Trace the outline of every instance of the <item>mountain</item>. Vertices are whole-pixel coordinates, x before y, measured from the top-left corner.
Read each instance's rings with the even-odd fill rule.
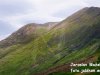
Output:
[[[40,24],[36,24],[34,23],[28,24],[18,30],[12,34],[7,38],[1,41],[0,42],[0,47],[4,47],[11,46],[12,45],[21,43],[21,44],[29,42],[33,39],[37,38],[38,37],[42,34],[48,31],[50,31],[48,30],[52,28],[52,25],[53,27],[56,23],[57,25],[57,22],[48,22],[50,23]]]
[[[54,74],[57,75],[56,73],[60,71],[57,69],[60,69],[62,71],[64,67],[62,66],[66,66],[66,64],[73,62],[84,62],[84,60],[88,63],[91,61],[88,61],[90,58],[91,57],[92,58],[91,62],[92,62],[96,62],[100,56],[100,51],[99,53],[100,47],[100,8],[96,7],[88,7],[84,8],[75,13],[64,20],[60,22],[56,23],[51,23],[53,22],[42,24],[44,25],[38,24],[30,24],[23,27],[16,32],[14,33],[6,39],[1,41],[0,44],[0,75],[42,75],[47,75],[53,72],[57,72]]]
[[[62,37],[61,35],[60,35],[55,38],[61,40],[61,38],[65,41],[67,46],[69,45],[70,46],[68,47],[73,46],[75,50],[75,47],[80,47],[87,43],[93,39],[95,38],[99,38],[100,36],[100,28],[99,30],[100,26],[99,24],[100,16],[100,8],[94,7],[87,8],[89,7],[85,8],[77,12],[60,23],[59,22],[58,26],[56,26],[55,30],[61,30],[63,33]]]

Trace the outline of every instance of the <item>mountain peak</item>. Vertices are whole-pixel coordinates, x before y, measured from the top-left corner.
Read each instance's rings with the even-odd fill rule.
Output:
[[[99,9],[100,11],[100,8],[99,7],[95,7],[91,6],[93,7],[89,7],[87,8],[95,10]]]
[[[92,14],[97,13],[95,14],[100,13],[100,8],[98,7],[89,7],[87,11],[89,13],[94,13]]]

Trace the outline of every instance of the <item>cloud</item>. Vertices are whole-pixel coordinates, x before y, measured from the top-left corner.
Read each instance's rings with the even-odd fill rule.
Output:
[[[4,40],[3,39],[8,37],[10,34],[4,34],[6,35],[1,35],[0,38],[0,40]]]
[[[69,13],[68,11],[70,7],[72,11],[73,9],[75,9],[79,7],[81,8],[83,8],[79,6],[86,6],[86,3],[82,2],[84,1],[76,0],[2,0],[4,1],[0,1],[1,5],[0,3],[0,15],[4,16],[2,17],[0,17],[4,20],[5,20],[11,24],[11,26],[12,26],[17,29],[23,25],[21,24],[26,24],[30,22],[36,22],[43,23],[49,21],[58,21],[62,20],[66,17],[70,15]],[[59,14],[57,15],[55,17],[55,14]],[[70,10],[71,13],[75,12],[73,11],[71,12]],[[61,15],[64,17],[59,16]],[[69,15],[67,15],[68,13]],[[76,6],[78,7],[75,7]]]
[[[11,34],[11,32],[12,32],[16,31],[11,27],[13,26],[10,26],[10,24],[8,22],[0,20],[0,40],[1,40],[5,38]]]
[[[4,17],[5,16],[9,16],[21,14],[29,12],[31,9],[35,9],[34,10],[36,9],[32,6],[34,5],[30,5],[32,4],[26,0],[0,0],[0,16]]]
[[[93,6],[100,7],[100,0],[84,0],[85,3],[88,3],[89,6]]]
[[[13,31],[12,25],[11,27],[9,23],[10,22],[2,21],[0,20],[0,34],[8,34],[8,33]]]

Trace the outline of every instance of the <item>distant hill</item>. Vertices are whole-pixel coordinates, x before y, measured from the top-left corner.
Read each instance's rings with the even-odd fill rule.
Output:
[[[98,7],[87,7],[85,8],[84,8],[75,13],[64,20],[60,22],[56,23],[51,23],[53,22],[42,24],[34,24],[34,23],[26,25],[14,33],[6,39],[1,41],[0,44],[0,75],[47,75],[51,73],[51,75],[53,74],[54,75],[53,72],[56,72],[55,75],[61,71],[65,71],[69,72],[68,70],[64,70],[64,66],[69,67],[65,65],[72,62],[87,62],[85,63],[93,62],[97,62],[99,57],[100,57],[100,51],[99,53],[100,47],[100,8]],[[93,60],[89,61],[87,61],[91,58]]]

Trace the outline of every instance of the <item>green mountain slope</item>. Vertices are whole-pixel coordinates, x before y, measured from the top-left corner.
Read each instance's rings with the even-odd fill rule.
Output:
[[[17,48],[17,44],[19,48],[19,45],[24,45],[28,43],[33,40],[34,40],[41,35],[42,35],[47,32],[54,26],[58,23],[56,22],[49,22],[51,23],[40,24],[36,24],[34,23],[28,24],[18,30],[5,39],[1,41],[0,42],[0,48],[3,48],[1,49],[0,50],[0,58],[1,58],[7,54],[13,51],[15,51],[13,48],[13,44],[15,49]]]
[[[11,45],[6,48],[0,48],[1,53],[0,56],[0,75],[36,75],[36,73],[42,72],[52,67],[54,67],[71,62],[83,60],[95,54],[100,48],[100,12],[100,8],[95,7],[91,7],[89,8],[85,8],[77,12],[63,21],[52,27],[44,32],[45,29],[44,27],[44,30],[37,30],[37,34],[40,35],[34,39],[33,37],[31,40],[26,43],[24,41],[24,44],[20,43],[15,43],[13,46],[13,42]],[[30,34],[29,29],[28,31],[30,35],[30,37],[35,35],[34,33]],[[28,38],[24,38],[19,41],[22,42]],[[43,75],[42,73],[39,75]],[[30,40],[29,36],[28,37]],[[49,73],[51,73],[50,71]],[[1,43],[2,45],[2,42]]]

